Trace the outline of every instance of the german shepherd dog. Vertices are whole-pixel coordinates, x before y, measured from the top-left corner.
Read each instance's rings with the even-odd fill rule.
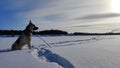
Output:
[[[25,30],[24,29],[19,37],[12,46],[11,49],[12,50],[21,50],[23,46],[25,46],[27,43],[30,50],[31,48],[31,39],[33,30],[37,30],[39,28],[37,27],[30,21]]]

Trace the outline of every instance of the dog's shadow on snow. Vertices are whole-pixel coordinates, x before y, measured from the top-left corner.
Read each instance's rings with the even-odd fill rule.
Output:
[[[57,54],[52,53],[50,50],[44,48],[40,48],[42,49],[38,52],[38,55],[39,57],[43,56],[48,60],[46,61],[53,62],[54,62],[58,64],[64,68],[76,68],[72,65],[74,64],[71,64],[68,60],[63,57],[62,57]]]
[[[10,52],[12,50],[10,49],[2,49],[4,50],[0,50],[0,53]]]

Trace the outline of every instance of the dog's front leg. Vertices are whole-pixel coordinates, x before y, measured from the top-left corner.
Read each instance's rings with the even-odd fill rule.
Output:
[[[31,48],[31,43],[29,41],[28,46],[30,50]]]

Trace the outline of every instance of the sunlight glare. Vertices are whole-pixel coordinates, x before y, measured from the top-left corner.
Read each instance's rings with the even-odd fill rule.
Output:
[[[120,13],[120,0],[111,0],[111,6],[112,12],[116,13]]]

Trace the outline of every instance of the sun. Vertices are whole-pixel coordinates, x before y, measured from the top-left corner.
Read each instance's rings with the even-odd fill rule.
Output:
[[[116,13],[120,13],[120,0],[111,0],[111,6],[112,12]]]

